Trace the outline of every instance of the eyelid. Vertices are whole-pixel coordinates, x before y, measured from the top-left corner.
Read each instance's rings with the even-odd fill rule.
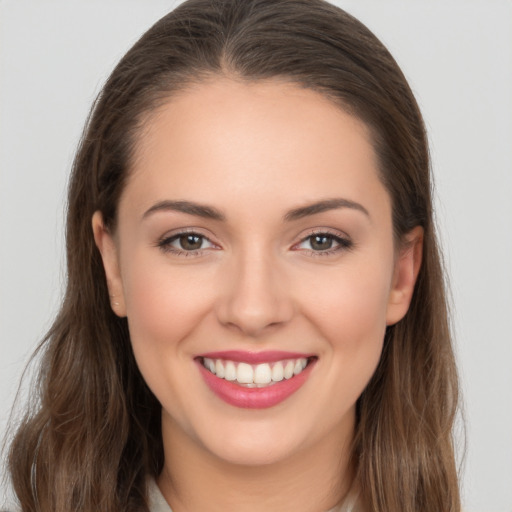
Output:
[[[156,241],[155,246],[159,248],[164,252],[179,255],[193,256],[211,249],[219,249],[220,245],[212,240],[212,236],[204,234],[203,228],[191,227],[180,228],[167,232]],[[170,244],[184,235],[195,235],[209,242],[212,246],[193,250],[186,250],[174,247]]]
[[[308,252],[315,256],[328,255],[353,249],[354,243],[349,235],[341,231],[330,228],[314,228],[307,231],[307,233],[302,235],[299,241],[293,244],[291,249],[301,251]],[[320,235],[326,235],[334,240],[337,245],[336,247],[324,250],[302,249],[298,247],[310,238],[314,236],[318,236]]]
[[[216,250],[221,249],[221,245],[212,240],[213,236],[204,234],[204,229],[195,227],[189,227],[185,228],[179,228],[166,233],[158,239],[154,245],[159,248],[164,252],[170,253],[176,255],[195,256],[207,252],[212,249]],[[328,255],[353,249],[354,244],[351,238],[345,233],[339,230],[331,228],[313,228],[302,234],[299,240],[292,245],[291,250],[305,252],[315,256],[324,255]],[[181,236],[191,234],[196,235],[210,244],[210,247],[189,250],[181,249],[170,245]],[[336,245],[335,247],[323,250],[317,250],[304,248],[300,248],[300,245],[307,241],[310,237],[324,235],[331,237]]]

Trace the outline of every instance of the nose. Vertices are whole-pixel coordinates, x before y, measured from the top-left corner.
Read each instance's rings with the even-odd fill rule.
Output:
[[[225,326],[239,331],[245,335],[255,338],[262,336],[270,330],[288,323],[294,314],[294,307],[283,271],[271,257],[260,254],[242,255],[230,264],[222,286],[222,291],[219,295],[216,311],[219,322]]]

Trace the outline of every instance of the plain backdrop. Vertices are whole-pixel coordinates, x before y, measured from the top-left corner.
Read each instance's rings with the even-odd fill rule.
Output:
[[[403,69],[418,99],[428,125],[436,184],[437,216],[451,282],[457,355],[460,365],[467,425],[467,449],[462,483],[465,512],[512,512],[512,338],[510,324],[512,316],[512,0],[341,0],[336,3],[358,17],[384,41]],[[90,106],[111,68],[144,30],[177,3],[167,0],[0,0],[0,436],[4,433],[13,397],[26,361],[57,310],[65,277],[63,254],[63,224],[66,181],[75,148]]]

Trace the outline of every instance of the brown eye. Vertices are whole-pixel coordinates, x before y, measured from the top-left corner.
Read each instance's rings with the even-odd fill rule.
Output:
[[[157,244],[164,252],[169,252],[177,254],[182,253],[187,254],[185,253],[195,254],[195,251],[199,252],[205,250],[212,249],[216,247],[206,236],[192,232],[183,232],[160,240]]]
[[[328,250],[332,248],[334,242],[333,237],[323,234],[318,235],[314,235],[310,237],[310,245],[313,250],[317,251],[321,251]]]
[[[354,246],[350,239],[325,232],[318,232],[310,235],[305,238],[298,244],[294,246],[294,250],[305,250],[311,253],[322,254],[332,254],[341,251],[350,249]]]
[[[204,237],[193,234],[186,234],[180,235],[177,240],[179,244],[180,249],[187,251],[189,251],[201,249],[203,242]]]

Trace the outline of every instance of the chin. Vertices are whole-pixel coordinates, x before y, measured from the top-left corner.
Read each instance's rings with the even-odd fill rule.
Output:
[[[257,421],[236,421],[230,425],[224,424],[222,428],[212,429],[208,432],[197,432],[205,448],[215,457],[227,463],[243,466],[266,466],[290,460],[296,457],[301,457],[306,449],[316,443],[319,436],[324,437],[325,432],[321,428],[318,433],[312,425],[307,425],[303,418],[289,417],[278,419],[274,418],[270,420],[261,418]]]
[[[227,443],[224,442],[222,446],[214,446],[210,448],[212,454],[225,463],[241,466],[253,467],[262,466],[266,466],[276,464],[289,458],[294,451],[291,447],[285,446],[281,443],[265,443],[253,442],[246,439],[241,439],[237,442],[230,441]]]

